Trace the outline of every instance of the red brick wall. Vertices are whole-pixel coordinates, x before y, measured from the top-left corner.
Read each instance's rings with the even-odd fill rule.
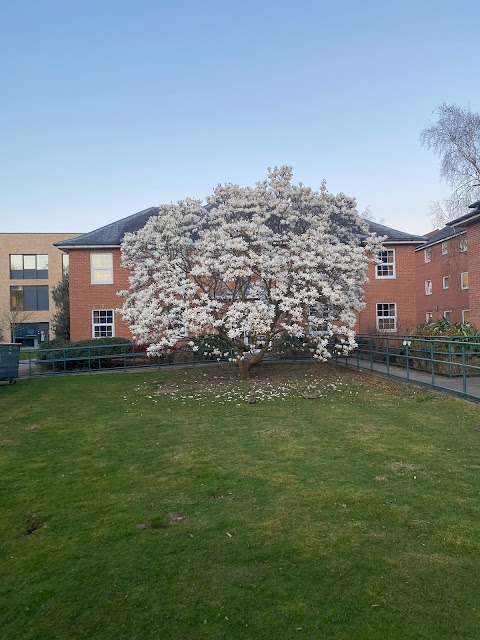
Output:
[[[365,287],[365,298],[366,308],[359,314],[356,331],[361,334],[377,333],[376,322],[376,303],[396,303],[397,309],[397,333],[405,334],[416,326],[415,275],[415,247],[411,245],[386,245],[386,249],[395,249],[395,267],[396,277],[391,279],[376,279],[375,274],[375,265],[370,265],[368,273],[369,281]]]
[[[438,243],[430,247],[431,253],[431,261],[425,264],[425,248],[416,252],[416,261],[417,275],[416,288],[417,310],[417,324],[422,324],[426,322],[426,312],[432,312],[434,321],[443,317],[444,311],[451,311],[450,322],[462,322],[462,309],[469,309],[469,290],[462,290],[460,285],[461,279],[461,273],[469,271],[468,258],[471,251],[469,241],[468,246],[468,252],[460,252],[460,236],[447,239],[448,245],[448,251],[447,255],[442,255],[442,244]],[[432,295],[426,295],[425,289],[425,280],[432,280]],[[449,276],[449,289],[443,289],[443,276]]]
[[[79,249],[69,250],[70,260],[69,268],[70,288],[71,340],[74,341],[92,338],[92,309],[116,309],[122,306],[122,299],[116,295],[118,291],[128,288],[128,271],[120,266],[121,259],[120,248],[116,249],[101,249],[95,250]],[[90,253],[113,253],[113,284],[91,284]],[[115,313],[114,320],[115,336],[132,339],[129,329],[122,319],[121,314]]]
[[[470,322],[480,328],[480,262],[479,258],[480,252],[480,220],[475,220],[472,224],[467,227],[468,257],[469,287]]]
[[[128,288],[128,271],[122,268],[120,262],[120,249],[100,249],[96,250],[76,249],[70,251],[70,291],[71,337],[73,341],[92,338],[92,309],[116,309],[122,306],[122,300],[116,295],[118,291]],[[397,303],[397,332],[401,334],[407,333],[417,325],[417,318],[415,291],[415,247],[410,245],[391,245],[387,247],[395,249],[396,275],[394,279],[375,279],[375,266],[369,265],[369,281],[365,288],[365,297],[366,307],[359,315],[356,329],[357,333],[376,333],[376,304],[381,302],[386,303]],[[114,280],[113,284],[91,284],[90,261],[90,253],[113,253],[113,262]],[[115,312],[115,336],[132,339],[131,333],[119,314]]]

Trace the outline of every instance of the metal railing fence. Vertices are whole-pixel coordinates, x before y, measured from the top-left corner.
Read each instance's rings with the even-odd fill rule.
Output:
[[[408,381],[419,382],[437,388],[455,392],[467,397],[480,398],[480,336],[457,336],[446,338],[438,337],[356,335],[357,348],[346,356],[340,354],[339,345],[334,343],[332,347],[332,354],[336,362],[393,376],[402,378]]]
[[[20,378],[62,375],[73,373],[88,373],[150,368],[173,367],[177,366],[210,364],[220,362],[227,362],[235,357],[235,351],[229,348],[222,348],[219,353],[213,348],[201,348],[197,349],[187,346],[167,350],[160,355],[149,356],[144,348],[140,348],[132,344],[123,343],[117,344],[63,347],[58,347],[51,349],[23,349],[20,364]],[[297,360],[311,358],[310,352],[301,346],[283,345],[269,356],[275,359],[282,359]]]
[[[465,397],[480,398],[480,336],[441,338],[401,336],[356,335],[357,348],[347,355],[341,355],[341,345],[334,340],[330,346],[333,362],[368,370],[454,392]],[[220,353],[214,349],[203,348],[195,349],[185,344],[181,348],[168,350],[160,355],[151,357],[143,349],[131,344],[118,344],[63,347],[48,349],[21,350],[20,377],[32,377],[128,370],[144,368],[158,368],[226,362],[235,357],[233,349],[223,348]],[[300,343],[296,344],[281,344],[266,360],[288,359],[293,361],[311,359],[312,353]]]

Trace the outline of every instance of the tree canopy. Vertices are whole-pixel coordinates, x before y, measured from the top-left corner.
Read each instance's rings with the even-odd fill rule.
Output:
[[[56,312],[52,320],[52,327],[55,338],[59,339],[70,340],[70,318],[69,295],[69,276],[68,272],[63,274],[62,279],[52,290],[52,295],[56,309]]]
[[[368,264],[373,259],[381,245],[380,238],[369,233],[367,225],[357,213],[354,199],[342,194],[334,195],[328,192],[323,182],[318,192],[302,184],[292,185],[292,169],[287,167],[269,169],[268,177],[251,188],[232,184],[218,185],[207,199],[206,207],[198,200],[187,199],[174,204],[161,206],[159,214],[150,218],[144,227],[136,233],[126,234],[122,246],[122,263],[131,273],[129,290],[120,293],[125,299],[121,312],[138,342],[150,343],[149,352],[156,353],[176,343],[181,335],[192,336],[214,333],[233,349],[244,376],[285,336],[307,339],[316,357],[323,360],[329,357],[327,343],[334,334],[338,335],[346,352],[355,345],[353,328],[357,312],[363,308],[363,292]]]
[[[465,213],[469,204],[480,198],[480,114],[472,112],[469,106],[465,107],[443,103],[435,109],[437,121],[424,128],[420,136],[421,143],[436,154],[441,160],[440,175],[452,189],[450,196],[443,201],[434,203],[432,207],[432,216],[436,224],[442,224]]]

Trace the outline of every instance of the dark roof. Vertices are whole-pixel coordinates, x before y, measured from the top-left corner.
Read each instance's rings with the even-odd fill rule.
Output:
[[[365,220],[369,228],[370,232],[375,233],[380,236],[387,236],[387,241],[393,241],[419,243],[423,243],[427,241],[426,236],[421,236],[409,234],[386,226],[378,223]]]
[[[57,242],[55,246],[66,249],[78,247],[105,246],[120,246],[126,232],[135,232],[144,227],[149,218],[159,213],[159,207],[151,207],[90,232],[77,237]],[[369,228],[370,232],[375,233],[380,236],[387,236],[387,241],[393,241],[419,243],[425,243],[428,239],[424,236],[413,235],[387,227],[381,224],[367,220],[366,222]]]
[[[126,232],[135,232],[144,227],[149,218],[159,213],[159,207],[151,207],[144,210],[90,232],[74,238],[57,242],[55,246],[62,248],[94,246],[120,246]]]
[[[465,226],[455,227],[456,228],[446,226],[442,229],[437,231],[428,237],[428,241],[420,247],[418,250],[425,248],[452,237],[457,236],[465,232],[466,228]]]
[[[479,200],[468,206],[470,207],[468,208],[473,210],[447,223],[447,226],[455,226],[463,222],[467,222],[471,219],[480,215],[480,200]]]

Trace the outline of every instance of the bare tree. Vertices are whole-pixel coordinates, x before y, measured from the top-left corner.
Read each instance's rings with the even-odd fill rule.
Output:
[[[370,205],[368,205],[359,213],[360,217],[366,221],[367,222],[372,222],[383,225],[385,224],[385,219],[384,217],[380,218],[377,217],[373,212]]]
[[[453,104],[443,103],[434,110],[438,117],[437,121],[421,131],[420,140],[422,145],[433,151],[441,160],[440,175],[451,188],[453,193],[441,202],[432,203],[430,214],[432,220],[436,226],[442,226],[447,222],[465,213],[471,203],[480,198],[480,115],[471,111],[470,106],[464,107]]]
[[[27,311],[5,308],[0,308],[0,340],[4,339],[10,341],[15,335],[16,328],[21,324],[27,323],[32,315],[32,313]],[[5,332],[9,331],[10,335]]]

